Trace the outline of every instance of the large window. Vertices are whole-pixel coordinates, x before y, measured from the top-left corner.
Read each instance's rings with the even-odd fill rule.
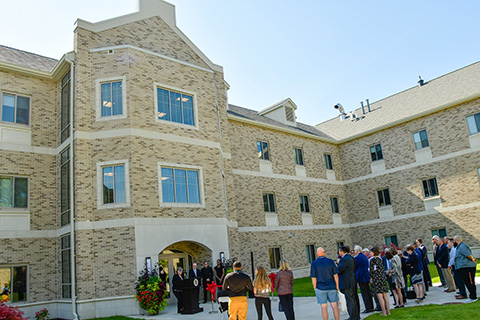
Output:
[[[294,154],[295,164],[298,165],[303,166],[304,164],[303,156],[303,152],[302,149],[298,148],[295,148],[294,150]]]
[[[61,270],[62,292],[62,298],[71,298],[71,284],[72,280],[71,267],[71,238],[69,234],[65,236],[61,237],[60,242],[61,240]]]
[[[258,141],[257,142],[257,148],[258,158],[264,160],[270,160],[269,153],[269,149],[268,142]]]
[[[70,149],[68,148],[60,154],[60,182],[61,190],[60,194],[61,208],[61,225],[63,226],[70,223],[70,163]]]
[[[302,213],[310,213],[310,210],[309,199],[308,195],[300,195],[299,197],[300,205],[300,209]]]
[[[27,301],[27,286],[28,288],[27,279],[27,270],[28,272],[27,266],[10,266],[6,267],[0,267],[0,287],[3,288],[5,283],[7,284],[9,289],[9,293],[6,298],[8,302],[18,302]]]
[[[157,88],[157,119],[179,123],[189,125],[194,125],[194,118],[193,95],[178,92],[169,90],[162,88]]]
[[[427,134],[426,130],[421,130],[421,131],[414,133],[413,136],[415,146],[415,150],[418,150],[424,148],[429,147],[429,143]]]
[[[13,94],[3,93],[2,96],[2,121],[14,123],[19,124],[29,125],[30,111],[30,98],[25,96],[17,95]]]
[[[439,194],[436,177],[428,179],[425,180],[422,180],[423,191],[424,193],[424,197],[427,198],[435,196],[438,196]]]
[[[103,204],[124,203],[126,202],[126,195],[125,172],[125,167],[122,163],[118,165],[106,166],[102,167],[103,185]]]
[[[0,207],[9,208],[28,208],[28,178],[22,177],[16,177],[0,176]]]
[[[123,114],[123,104],[122,81],[113,81],[111,82],[107,82],[101,83],[101,104],[102,102],[101,111],[101,117],[117,116]]]
[[[337,252],[339,251],[340,247],[344,246],[344,241],[337,241],[336,244],[337,248]]]
[[[200,204],[200,194],[199,171],[180,168],[165,167],[161,167],[162,200],[165,203],[183,203]]]
[[[330,154],[324,154],[325,166],[327,170],[333,170],[333,165],[332,158]]]
[[[70,95],[71,77],[70,71],[62,78],[61,85],[61,140],[62,144],[69,136],[70,132],[70,100],[71,96]]]
[[[467,122],[469,130],[470,135],[480,132],[480,113],[478,113],[467,117]]]
[[[390,246],[392,244],[396,246],[398,246],[398,242],[397,235],[388,235],[390,236],[385,236],[385,244],[386,246]]]
[[[370,147],[370,150],[371,160],[374,161],[382,160],[383,158],[383,156],[381,144],[377,144],[375,145]]]
[[[280,261],[282,260],[281,249],[280,247],[272,247],[274,248],[270,248],[269,251],[270,263],[271,269],[278,269],[280,266]]]
[[[307,245],[306,246],[306,251],[307,261],[309,264],[313,262],[316,258],[316,252],[314,244],[309,244]]]
[[[385,188],[387,189],[378,190],[377,192],[378,202],[379,207],[381,207],[391,205],[391,202],[389,188]]]
[[[448,235],[447,234],[446,228],[439,228],[437,229],[432,230],[432,237],[434,236],[438,236],[442,238]]]
[[[338,198],[336,197],[330,197],[331,208],[331,212],[334,213],[339,213],[339,211]]]
[[[274,213],[276,212],[275,207],[275,198],[273,193],[264,193],[263,196],[264,208],[264,212],[269,212]]]

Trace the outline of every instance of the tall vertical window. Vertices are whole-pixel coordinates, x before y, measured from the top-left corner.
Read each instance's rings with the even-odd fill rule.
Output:
[[[324,154],[325,166],[327,170],[333,170],[333,165],[332,158],[330,154]]]
[[[299,196],[300,204],[300,209],[302,213],[310,213],[310,211],[309,200],[308,195],[301,195]]]
[[[10,290],[10,293],[6,295],[7,302],[18,302],[27,301],[27,292],[28,284],[27,282],[28,278],[27,273],[28,271],[27,266],[15,266],[1,267],[0,265],[0,273],[1,287],[3,288],[4,284],[7,283]],[[2,297],[2,293],[0,291],[0,298]]]
[[[62,78],[61,85],[61,140],[62,144],[69,136],[70,132],[70,103],[71,95],[70,97],[71,76],[70,71]]]
[[[432,237],[434,236],[438,236],[442,238],[448,235],[447,234],[446,228],[438,228],[440,229],[436,229],[432,230]]]
[[[306,246],[306,251],[307,261],[309,264],[313,262],[316,258],[316,252],[314,244],[309,244],[307,245]]]
[[[422,181],[423,190],[424,194],[424,197],[427,198],[435,196],[438,196],[439,194],[436,177],[428,179]]]
[[[62,298],[71,298],[71,284],[72,280],[71,267],[71,238],[69,234],[65,236],[61,237],[60,241],[61,243],[61,272],[62,294]]]
[[[103,184],[103,204],[122,203],[126,203],[126,196],[125,171],[125,167],[122,163],[122,165],[107,166],[102,168]]]
[[[303,153],[302,149],[298,148],[295,148],[294,150],[294,154],[295,164],[303,166],[304,164],[303,157]]]
[[[429,143],[427,134],[426,130],[421,130],[421,131],[414,133],[413,136],[415,146],[415,150],[418,150],[424,148],[429,147]]]
[[[29,125],[30,107],[30,98],[24,96],[12,94],[2,93],[2,121],[14,123],[19,124]]]
[[[338,198],[336,197],[330,197],[331,207],[331,212],[334,213],[339,213],[339,211]]]
[[[63,226],[70,223],[70,165],[69,167],[70,161],[70,149],[68,148],[60,154],[60,184],[61,190],[60,194],[61,208],[61,225]]]
[[[16,177],[0,176],[0,207],[13,208],[28,208],[28,178],[20,177]]]
[[[267,142],[259,141],[257,141],[257,148],[258,158],[261,159],[266,160],[270,160],[269,153],[269,147]]]
[[[389,236],[385,236],[385,244],[386,246],[390,246],[391,244],[395,244],[393,245],[398,246],[398,242],[397,235],[391,235]]]
[[[282,259],[281,248],[279,247],[272,247],[274,248],[270,248],[269,251],[270,263],[271,269],[278,269],[280,266],[280,262]]]
[[[264,193],[263,196],[264,208],[264,212],[269,212],[274,213],[276,212],[275,205],[275,201],[274,194],[272,193]]]
[[[122,81],[113,81],[111,82],[107,82],[101,83],[101,116],[104,117],[115,116],[123,114],[123,98]]]
[[[165,203],[185,203],[200,204],[199,174],[198,170],[190,170],[177,168],[161,167],[162,193],[162,201]]]
[[[391,205],[391,202],[389,188],[385,188],[387,189],[378,190],[377,192],[378,202],[379,207],[381,207]]]
[[[193,95],[177,92],[169,90],[162,88],[157,88],[157,119],[179,123],[189,125],[194,125],[194,120]]]
[[[381,144],[377,144],[375,145],[370,147],[370,150],[371,160],[374,161],[382,160],[383,158],[383,156]]]
[[[480,113],[479,113],[466,117],[469,130],[470,135],[480,132]]]

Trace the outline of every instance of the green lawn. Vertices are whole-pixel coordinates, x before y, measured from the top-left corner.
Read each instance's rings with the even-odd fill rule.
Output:
[[[429,264],[429,268],[430,274],[432,278],[432,282],[435,283],[439,283],[440,281],[440,279],[438,275],[437,269],[433,262]],[[476,277],[480,277],[480,262],[477,262],[476,273]]]

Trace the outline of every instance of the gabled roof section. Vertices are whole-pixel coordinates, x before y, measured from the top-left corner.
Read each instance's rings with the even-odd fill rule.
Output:
[[[293,101],[289,98],[287,98],[269,107],[259,111],[258,112],[259,115],[264,115],[275,110],[284,106],[288,104],[296,110],[297,108],[297,107]]]
[[[139,9],[137,12],[94,23],[79,19],[76,22],[76,26],[94,32],[99,32],[120,26],[126,24],[158,16],[191,48],[211,69],[219,72],[223,72],[223,67],[215,64],[176,26],[175,6],[162,0],[139,0]]]
[[[480,97],[480,61],[429,81],[422,86],[416,86],[383,99],[370,104],[372,110],[363,115],[360,107],[354,111],[359,117],[353,121],[346,119],[342,121],[337,117],[314,126],[319,130],[332,137],[340,143],[347,141],[429,114],[475,99]]]
[[[241,121],[256,125],[263,126],[273,129],[277,129],[280,131],[287,131],[293,134],[297,134],[305,136],[313,136],[321,140],[329,142],[334,142],[332,138],[314,127],[301,123],[297,122],[295,126],[289,125],[261,115],[257,111],[229,104],[228,109],[228,115],[230,119],[235,120]]]
[[[44,72],[51,72],[52,70],[58,62],[58,60],[51,58],[28,52],[4,46],[0,45],[0,63],[3,62],[7,64],[10,64],[25,68],[36,70]]]

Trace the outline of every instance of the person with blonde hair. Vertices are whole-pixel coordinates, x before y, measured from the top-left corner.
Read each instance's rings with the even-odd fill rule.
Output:
[[[280,301],[287,320],[295,320],[295,317],[293,303],[293,273],[290,269],[289,265],[286,261],[282,260],[280,263],[280,267],[275,279],[275,284]]]
[[[256,277],[254,283],[255,304],[258,316],[258,320],[263,320],[263,314],[262,305],[264,305],[267,316],[269,320],[273,320],[271,309],[271,302],[269,296],[270,291],[271,293],[272,287],[271,282],[267,275],[265,268],[260,266],[256,268]]]

